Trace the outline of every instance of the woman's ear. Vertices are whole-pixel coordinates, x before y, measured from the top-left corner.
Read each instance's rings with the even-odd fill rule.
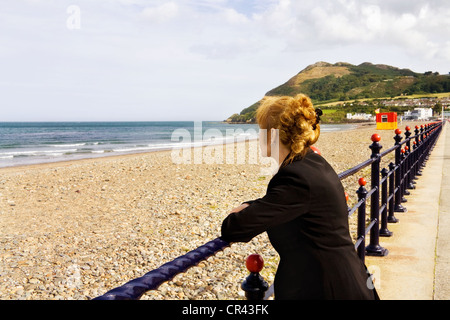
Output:
[[[271,128],[271,143],[272,145],[276,143],[278,143],[278,139],[279,137],[278,132],[279,134],[278,130],[279,131],[278,129]]]
[[[279,134],[279,130],[277,129],[272,128],[270,132],[271,133],[270,142],[270,157],[271,157],[277,161],[278,164],[279,160],[280,145]]]

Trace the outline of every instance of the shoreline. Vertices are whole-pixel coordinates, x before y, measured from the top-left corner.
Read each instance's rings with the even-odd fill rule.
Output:
[[[183,149],[181,148],[163,148],[155,150],[125,153],[120,154],[104,155],[91,155],[76,159],[59,160],[39,162],[26,164],[16,164],[0,167],[0,173],[3,171],[37,168],[41,166],[45,166],[49,167],[54,166],[66,166],[72,163],[81,163],[84,161],[92,161],[104,159],[117,158],[150,154],[162,152],[170,152],[174,149]],[[230,144],[243,143],[247,143],[248,141],[259,140],[259,138],[255,138],[253,139],[246,139],[243,141],[233,141],[229,142],[225,141],[215,144],[199,146],[192,146],[186,149],[206,148],[212,146],[224,146]],[[375,124],[371,122],[362,122],[360,123],[348,123],[355,126],[352,128],[347,129],[343,129],[336,131],[327,131],[320,134],[327,134],[337,132],[342,132],[353,131],[363,127],[372,125],[375,126]]]
[[[27,170],[38,169],[41,167],[49,167],[60,166],[64,167],[69,166],[72,164],[80,164],[87,163],[95,161],[110,160],[114,161],[115,160],[125,159],[131,157],[136,157],[154,154],[163,153],[171,153],[173,149],[179,150],[180,149],[188,149],[192,151],[199,149],[204,149],[210,147],[231,145],[232,144],[245,144],[251,141],[258,140],[258,138],[254,139],[247,139],[244,141],[240,141],[224,142],[215,144],[200,146],[196,146],[185,148],[173,148],[161,149],[150,151],[137,152],[118,154],[108,155],[104,155],[93,157],[89,157],[77,159],[63,160],[58,160],[54,161],[37,163],[27,164],[22,164],[14,165],[10,166],[0,167],[0,175],[4,171],[14,171],[26,169]]]
[[[139,143],[133,147],[115,150],[116,149],[109,150],[110,146],[105,149],[95,150],[91,148],[91,145],[96,145],[99,143],[86,142],[82,143],[74,142],[74,144],[66,144],[67,148],[76,147],[72,150],[63,150],[60,154],[60,147],[53,150],[40,150],[39,148],[31,150],[20,151],[20,149],[11,151],[6,150],[3,158],[0,151],[0,168],[17,167],[22,167],[30,165],[49,163],[55,163],[79,160],[88,159],[95,159],[99,158],[132,154],[137,154],[171,150],[183,147],[172,142],[160,144],[149,144],[149,148],[140,146]],[[216,145],[220,145],[256,139],[258,139],[257,135],[249,138],[237,137],[230,141],[227,133],[225,138],[215,142],[205,141],[201,141],[202,146]],[[346,131],[358,128],[357,124],[345,124],[338,127],[339,128],[329,127],[324,129],[324,132]],[[199,141],[195,140],[188,145],[184,147],[191,148],[197,147]],[[33,156],[19,157],[13,154],[28,154],[37,153]],[[87,145],[89,151],[84,152],[84,147],[78,148]],[[51,145],[49,146],[56,147],[61,145]],[[45,156],[45,154],[53,154],[50,156]],[[67,154],[63,152],[69,152]]]

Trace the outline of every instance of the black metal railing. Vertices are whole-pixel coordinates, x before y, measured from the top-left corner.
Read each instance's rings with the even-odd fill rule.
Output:
[[[355,243],[355,250],[363,262],[366,255],[383,256],[388,255],[388,249],[381,247],[379,243],[379,236],[388,237],[394,234],[388,230],[388,223],[395,223],[399,221],[395,216],[395,212],[404,212],[408,210],[401,204],[407,201],[404,196],[409,194],[408,189],[413,189],[416,180],[425,164],[428,157],[438,138],[444,123],[439,121],[432,123],[415,127],[415,135],[411,136],[410,127],[405,127],[405,139],[403,140],[400,129],[395,129],[394,146],[381,153],[380,136],[374,133],[371,138],[372,144],[368,147],[373,151],[369,159],[338,175],[341,180],[356,174],[366,167],[371,166],[371,189],[367,191],[365,178],[361,177],[358,181],[359,187],[356,192],[358,196],[358,202],[348,211],[350,216],[357,211],[357,235]],[[217,238],[147,273],[143,276],[111,290],[93,300],[133,300],[140,299],[145,292],[156,289],[163,283],[169,281],[174,277],[229,246],[231,244]],[[247,299],[268,299],[273,292],[273,286],[269,287],[259,274],[260,268],[249,268],[250,274],[242,286],[246,294]],[[395,152],[395,163],[391,162],[387,168],[380,169],[381,159],[392,152]],[[366,208],[368,199],[370,199],[370,221],[366,223],[367,215]],[[366,238],[370,233],[369,244],[365,246]],[[256,260],[263,260],[259,256]]]
[[[358,179],[359,187],[357,191],[358,201],[349,211],[349,216],[358,210],[357,227],[357,236],[355,247],[361,260],[364,261],[366,255],[375,256],[384,256],[388,254],[388,249],[381,247],[379,243],[379,237],[389,237],[394,234],[388,230],[388,223],[395,223],[399,221],[395,216],[395,212],[407,212],[407,209],[401,204],[407,201],[404,196],[410,194],[408,189],[414,189],[415,180],[421,173],[427,159],[438,138],[443,126],[442,121],[415,127],[415,135],[411,137],[410,126],[405,127],[405,140],[401,139],[401,129],[395,129],[395,145],[380,154],[379,135],[375,134],[371,137],[373,143],[370,146],[372,154],[370,159],[340,174],[341,179],[357,173],[371,164],[371,190],[365,188],[366,182],[364,178]],[[380,160],[391,152],[395,152],[395,163],[391,162],[387,167],[380,170]],[[366,203],[370,198],[370,220],[366,225]],[[370,243],[365,247],[366,237],[370,232]],[[413,148],[410,147],[413,140]]]
[[[177,275],[184,272],[213,255],[231,245],[219,238],[217,238],[163,265],[162,266],[147,273],[143,276],[130,281],[123,285],[109,291],[103,295],[94,299],[95,300],[138,300],[145,292],[157,289],[161,284],[170,280]]]

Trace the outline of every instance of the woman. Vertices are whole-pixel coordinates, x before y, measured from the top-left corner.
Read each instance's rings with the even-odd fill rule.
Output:
[[[257,110],[257,120],[262,132],[267,133],[267,145],[261,147],[281,164],[278,171],[269,182],[266,195],[259,199],[245,203],[233,210],[222,223],[222,239],[228,242],[247,242],[260,233],[267,231],[271,243],[280,256],[280,260],[274,283],[275,299],[379,299],[365,267],[356,254],[349,232],[348,213],[344,190],[339,177],[325,159],[311,150],[310,146],[316,142],[320,133],[319,123],[321,111],[316,112],[309,98],[304,95],[294,97],[277,97],[267,98]]]

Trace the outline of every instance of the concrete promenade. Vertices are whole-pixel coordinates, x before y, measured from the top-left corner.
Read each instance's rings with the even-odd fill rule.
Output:
[[[409,210],[404,213],[394,213],[400,222],[388,224],[388,229],[393,232],[393,237],[380,237],[380,245],[390,251],[386,257],[374,257],[366,256],[366,265],[375,277],[375,285],[382,300],[450,300],[450,154],[450,123],[447,122],[419,178],[416,182],[416,189],[409,190],[411,194],[405,197],[408,202],[401,204]]]

